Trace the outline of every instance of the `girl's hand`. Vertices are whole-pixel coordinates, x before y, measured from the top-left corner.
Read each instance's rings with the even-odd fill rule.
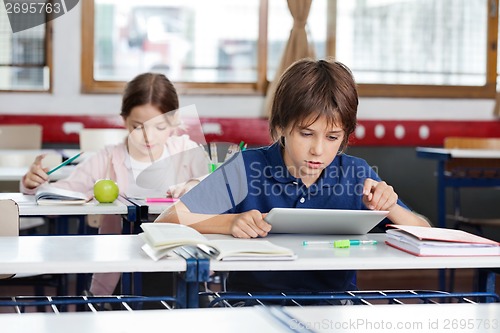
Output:
[[[237,214],[233,220],[231,224],[231,233],[234,237],[239,238],[248,238],[265,237],[271,229],[271,225],[264,221],[265,214],[263,214],[257,210],[252,210],[243,213]]]
[[[385,181],[379,182],[372,179],[368,178],[364,181],[363,192],[363,202],[365,206],[371,210],[386,210],[388,211],[395,207],[397,203],[398,196],[395,192],[392,186],[389,186]]]
[[[184,183],[172,186],[168,189],[167,194],[168,197],[176,198],[180,197],[186,193],[199,183],[200,181],[196,179],[192,179]]]
[[[48,181],[49,177],[47,174],[48,168],[44,168],[42,165],[42,161],[46,154],[41,154],[43,155],[38,155],[32,165],[31,165],[29,170],[22,179],[23,185],[26,189],[34,189],[38,187],[47,181]]]

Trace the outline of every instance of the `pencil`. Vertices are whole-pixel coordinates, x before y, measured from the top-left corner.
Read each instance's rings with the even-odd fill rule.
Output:
[[[57,166],[47,172],[47,175],[49,175],[56,171],[62,167],[67,165],[72,162],[82,154],[84,153],[82,152],[79,153],[63,162]]]
[[[210,150],[212,163],[216,164],[218,163],[217,146],[215,142],[212,142],[210,145]]]

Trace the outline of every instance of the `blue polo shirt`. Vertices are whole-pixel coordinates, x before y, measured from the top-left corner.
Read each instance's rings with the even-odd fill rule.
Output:
[[[302,181],[289,173],[283,160],[280,143],[275,144],[257,149],[250,149],[236,155],[181,198],[181,200],[191,212],[205,214],[242,213],[254,209],[267,214],[273,207],[292,208],[344,209],[358,210],[367,209],[362,201],[363,184],[366,178],[371,178],[380,182],[381,179],[365,160],[344,154],[338,155],[330,165],[324,169],[317,181],[307,188]],[[227,290],[250,292],[279,291],[342,291],[355,289],[354,281],[354,271],[256,271],[252,272],[231,272],[227,282]],[[398,201],[401,206],[406,207],[402,202]]]

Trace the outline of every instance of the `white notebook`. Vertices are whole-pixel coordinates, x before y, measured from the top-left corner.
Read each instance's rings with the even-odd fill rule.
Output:
[[[145,242],[142,248],[152,259],[157,260],[169,255],[172,251],[179,247],[186,246],[192,246],[196,247],[215,260],[292,260],[297,257],[291,249],[276,245],[266,240],[256,239],[243,239],[233,238],[227,239],[209,240],[195,229],[182,225],[170,223],[142,223],[141,226],[144,232],[139,235]]]

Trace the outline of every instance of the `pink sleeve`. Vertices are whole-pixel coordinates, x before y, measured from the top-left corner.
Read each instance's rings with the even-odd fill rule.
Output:
[[[93,186],[96,180],[106,177],[108,163],[110,163],[112,154],[113,147],[110,146],[85,159],[84,161],[79,164],[67,178],[51,183],[51,185],[59,188],[81,192],[89,196],[93,196]],[[29,194],[34,194],[37,189],[30,190],[26,189],[20,181],[20,189],[22,193]]]
[[[170,154],[172,155],[179,154],[183,152],[187,152],[183,158],[179,159],[184,164],[177,167],[184,169],[185,168],[189,169],[190,178],[199,180],[204,177],[205,177],[208,172],[208,159],[203,146],[191,140],[188,135],[184,135],[180,136],[173,136],[168,139],[166,144]]]

